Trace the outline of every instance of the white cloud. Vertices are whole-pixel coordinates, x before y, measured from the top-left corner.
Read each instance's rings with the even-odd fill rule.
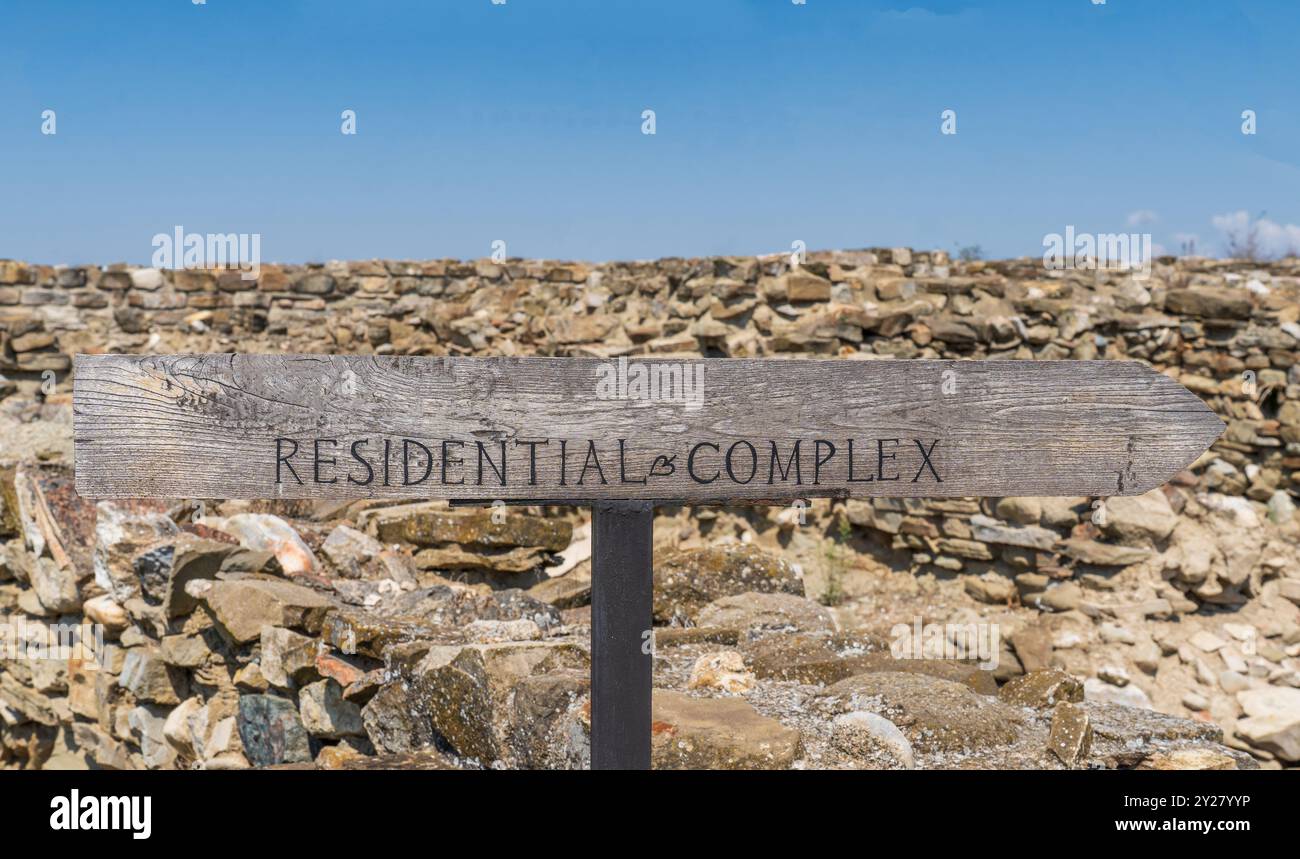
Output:
[[[1158,221],[1159,217],[1156,212],[1148,209],[1143,209],[1134,211],[1128,214],[1127,219],[1128,226],[1133,227],[1137,227],[1152,224]]]
[[[1280,224],[1266,217],[1252,219],[1246,210],[1238,211],[1215,216],[1211,220],[1213,226],[1221,233],[1226,241],[1234,241],[1239,245],[1246,244],[1253,230],[1258,253],[1263,256],[1281,256],[1300,252],[1300,225],[1292,224]]]

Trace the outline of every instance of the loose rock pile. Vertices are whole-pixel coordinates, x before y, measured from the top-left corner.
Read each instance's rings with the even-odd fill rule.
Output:
[[[0,260],[0,700],[0,765],[8,767],[579,767],[589,763],[589,523],[574,509],[451,510],[438,503],[183,501],[86,502],[73,491],[69,356],[77,352],[270,351],[401,354],[901,358],[1116,359],[1145,360],[1198,393],[1229,425],[1223,439],[1168,486],[1135,498],[814,501],[805,509],[663,509],[656,525],[654,763],[663,767],[1282,767],[1300,763],[1300,360],[1300,264],[1160,259],[1148,281],[1117,272],[1045,272],[1038,261],[952,262],[942,253],[878,250],[813,254],[793,269],[785,256],[601,264],[527,261],[374,262],[264,267],[255,282],[231,272],[36,266]],[[102,666],[81,658],[29,658],[7,644],[86,634],[103,629]],[[959,630],[996,628],[994,659],[952,657]],[[902,627],[947,630],[904,659],[893,654]]]

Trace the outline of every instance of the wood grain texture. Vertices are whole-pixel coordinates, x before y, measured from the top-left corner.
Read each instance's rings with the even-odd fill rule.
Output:
[[[1223,422],[1190,391],[1139,363],[1099,361],[632,360],[630,364],[589,359],[207,354],[162,356],[83,355],[76,358],[74,409],[77,490],[86,497],[251,498],[424,498],[574,501],[651,499],[666,502],[786,501],[808,497],[1069,495],[1104,496],[1141,493],[1163,483],[1198,457],[1223,431]],[[681,400],[622,398],[619,380],[672,371],[703,383]]]

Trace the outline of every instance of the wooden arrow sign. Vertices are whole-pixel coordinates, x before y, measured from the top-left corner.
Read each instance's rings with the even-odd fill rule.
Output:
[[[580,503],[641,500],[665,503],[780,502],[807,497],[1072,495],[1099,496],[1138,494],[1160,485],[1197,458],[1221,433],[1225,425],[1199,398],[1172,380],[1138,363],[1101,361],[890,361],[493,358],[211,354],[163,356],[87,355],[77,357],[74,400],[77,489],[87,497],[327,498],[432,498]]]

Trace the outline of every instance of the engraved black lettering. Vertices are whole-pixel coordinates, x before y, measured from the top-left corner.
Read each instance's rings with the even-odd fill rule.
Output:
[[[506,441],[500,441],[501,465],[499,471],[486,451],[484,443],[480,441],[476,441],[477,449],[477,485],[483,485],[485,459],[498,478],[501,486],[506,486]]]
[[[367,444],[368,440],[364,439],[360,439],[353,442],[350,448],[352,457],[366,468],[367,476],[365,480],[357,480],[350,473],[347,477],[348,482],[362,486],[370,484],[374,479],[374,469],[366,459],[359,454],[358,448]]]
[[[854,441],[851,437],[847,442],[848,446],[848,473],[847,482],[852,483],[866,483],[875,481],[873,476],[868,476],[865,478],[854,478]]]
[[[894,439],[877,439],[878,454],[877,459],[877,479],[883,482],[890,481],[898,481],[900,476],[896,474],[891,477],[885,476],[883,469],[886,460],[895,460],[897,455],[896,453],[885,454],[884,449],[885,442],[890,442],[896,448],[900,439]]]
[[[327,443],[332,446],[337,446],[337,439],[321,439],[319,438],[314,440],[313,451],[313,463],[314,481],[318,484],[332,484],[338,482],[337,478],[322,479],[320,470],[322,465],[334,465],[336,461],[333,457],[326,459],[322,458],[321,453],[321,443]]]
[[[598,458],[594,440],[589,440],[589,444],[586,458],[577,483],[579,486],[584,485],[584,479],[589,469],[593,468],[594,462],[594,469],[600,477],[600,483],[603,485],[608,485]]]
[[[647,483],[647,478],[643,477],[639,479],[629,479],[626,474],[625,455],[625,447],[626,439],[619,438],[619,456],[620,478],[621,482],[625,484],[643,484]]]
[[[834,456],[836,452],[836,447],[831,441],[824,439],[817,439],[814,443],[815,462],[814,471],[814,485],[819,485],[820,481],[820,474],[822,467],[828,463]],[[829,451],[823,456],[821,452],[824,446]]]
[[[767,483],[771,486],[774,482],[775,475],[779,472],[782,482],[788,481],[789,473],[793,469],[796,478],[795,485],[801,485],[800,441],[796,440],[791,454],[784,467],[781,466],[777,442],[771,441],[771,453],[769,467],[769,475]]]
[[[697,475],[695,471],[695,458],[700,449],[706,447],[712,448],[715,453],[720,451],[719,446],[715,444],[706,442],[702,442],[693,446],[688,456],[687,468],[689,476],[697,483],[708,484],[717,480],[720,475],[720,470],[712,477],[708,479],[704,479]]]
[[[442,457],[441,466],[441,481],[443,485],[464,485],[464,477],[462,476],[459,480],[453,481],[448,481],[448,466],[458,466],[463,465],[463,460],[459,458],[451,458],[449,447],[453,445],[463,448],[464,442],[453,440],[443,440],[441,448]]]
[[[515,445],[525,445],[529,447],[529,465],[530,469],[529,484],[533,486],[537,485],[537,446],[549,444],[549,440],[533,441],[516,440]]]
[[[753,444],[745,440],[734,442],[729,448],[725,458],[725,465],[728,476],[733,482],[744,485],[750,482],[757,473],[757,452]],[[742,445],[748,449],[748,454],[751,460],[748,476],[742,480],[738,478],[733,468],[733,456],[737,448]]]
[[[281,484],[281,471],[280,466],[282,462],[289,470],[300,486],[303,482],[294,469],[292,463],[288,460],[297,453],[298,448],[298,444],[296,440],[285,438],[276,438],[276,484]],[[286,441],[291,443],[293,446],[292,450],[287,454],[282,454],[281,449],[281,443]]]
[[[923,459],[921,466],[918,468],[917,473],[911,482],[916,483],[924,470],[927,466],[934,476],[936,482],[942,482],[942,478],[938,474],[932,462],[931,457],[936,446],[939,440],[935,439],[930,445],[928,449],[923,445],[921,440],[913,439]]]
[[[433,459],[431,451],[421,443],[410,439],[403,439],[402,450],[403,485],[416,485],[427,479],[431,474]],[[426,462],[423,475],[417,480],[411,481],[410,476],[411,444],[423,450]]]

